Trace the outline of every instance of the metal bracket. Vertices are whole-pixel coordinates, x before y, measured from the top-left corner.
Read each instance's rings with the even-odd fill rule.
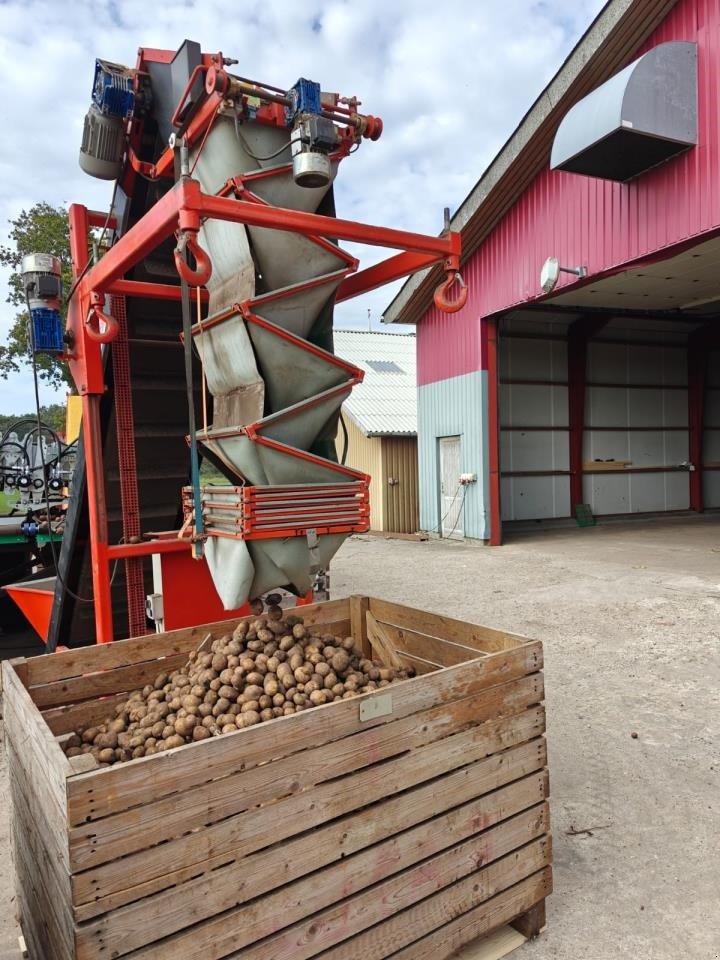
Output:
[[[318,573],[321,568],[318,548],[319,540],[316,529],[312,528],[307,531],[306,536],[309,551],[310,561],[310,572],[314,574]]]

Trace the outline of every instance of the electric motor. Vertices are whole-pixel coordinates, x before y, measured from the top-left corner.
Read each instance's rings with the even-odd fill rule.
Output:
[[[134,102],[134,73],[129,68],[106,61],[96,60],[92,102],[85,118],[79,161],[81,168],[90,175],[99,179],[114,180],[120,176],[125,148],[125,122],[132,113]]]
[[[62,291],[61,266],[59,258],[48,254],[37,253],[24,256],[21,267],[22,284],[28,301],[30,317],[29,340],[35,353],[44,353],[53,355],[62,354],[64,349],[63,326],[60,310]]]

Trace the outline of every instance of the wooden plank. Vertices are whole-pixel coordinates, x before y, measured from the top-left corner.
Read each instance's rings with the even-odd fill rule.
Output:
[[[382,622],[382,626],[397,648],[407,654],[413,655],[448,666],[466,662],[488,654],[470,646],[456,643],[388,624]]]
[[[477,833],[478,825],[486,829],[527,809],[527,840],[546,832],[549,826],[549,810],[546,802],[547,776],[542,771],[432,819],[343,859],[336,851],[334,864],[316,843],[300,860],[284,851],[276,857],[255,854],[232,866],[110,913],[91,923],[78,927],[78,960],[95,956],[92,951],[104,944],[112,944],[114,954],[118,956],[182,930],[160,948],[160,957],[172,947],[177,957],[189,954],[191,944],[207,960],[268,935],[366,887]],[[276,891],[280,867],[282,888]],[[251,907],[233,909],[252,900]]]
[[[52,846],[46,844],[38,823],[38,811],[33,798],[21,785],[15,776],[11,775],[10,780],[14,828],[17,842],[24,847],[26,861],[30,864],[31,874],[30,880],[42,896],[46,918],[50,913],[52,920],[51,926],[67,947],[68,952],[72,953],[74,939],[69,875],[55,858]]]
[[[366,614],[366,621],[368,638],[373,651],[373,658],[379,660],[383,666],[391,669],[398,670],[402,669],[402,663],[396,651],[392,640],[383,626],[379,625],[369,609]]]
[[[37,955],[44,960],[74,960],[72,943],[68,941],[67,932],[59,922],[51,906],[52,898],[48,891],[47,884],[48,878],[44,875],[41,865],[35,862],[28,844],[30,833],[17,821],[17,809],[13,817],[13,850],[15,865],[15,883],[21,906],[21,912],[23,919],[23,929],[39,942],[43,951]]]
[[[543,835],[548,819],[534,808],[490,827],[481,834],[474,834],[426,859],[411,850],[408,836],[396,841],[392,853],[398,859],[387,861],[377,876],[367,873],[358,882],[352,861],[340,865],[345,870],[336,869],[332,878],[320,872],[302,883],[283,888],[243,908],[224,914],[211,923],[191,928],[182,934],[132,954],[134,960],[172,960],[177,956],[202,956],[204,960],[220,960],[235,948],[233,955],[255,960],[274,956],[305,960],[406,908],[478,870],[479,866],[501,858],[521,845],[535,841]],[[336,900],[341,893],[342,900],[321,911],[328,889]]]
[[[13,743],[16,750],[26,756],[34,774],[38,777],[38,783],[45,782],[54,800],[61,808],[65,806],[66,778],[71,772],[66,758],[33,702],[27,690],[12,665],[6,666],[4,672],[3,706],[6,737]]]
[[[186,911],[211,889],[216,894],[217,884],[222,880],[241,897],[252,898],[276,886],[278,874],[289,882],[307,873],[318,849],[324,849],[327,864],[353,854],[445,811],[450,803],[464,807],[468,817],[480,817],[477,823],[482,824],[482,809],[474,805],[486,803],[483,795],[539,771],[545,782],[546,744],[543,737],[449,773],[441,780],[442,792],[437,790],[437,780],[412,789],[400,795],[366,807],[283,843],[276,857],[270,858],[265,849],[228,864],[229,853],[220,852],[205,863],[205,876],[197,877],[197,868],[191,865],[178,867],[167,880],[156,878],[115,894],[97,898],[75,907],[76,921],[80,922],[133,902],[142,911],[146,903],[152,911],[161,902],[167,911],[179,905]],[[176,891],[193,897],[177,900]],[[145,899],[157,891],[166,891],[151,900]],[[484,799],[473,801],[480,794]]]
[[[168,886],[174,870],[197,864],[197,872],[208,870],[207,864],[221,851],[225,851],[225,861],[243,856],[420,783],[434,778],[503,749],[537,737],[544,729],[544,708],[535,706],[519,716],[495,720],[415,750],[392,762],[372,766],[351,775],[285,798],[265,807],[254,808],[242,814],[152,848],[85,871],[73,877],[73,901],[79,903],[124,890],[148,880],[157,879]]]
[[[366,614],[369,607],[369,598],[355,595],[350,597],[350,608],[351,630],[352,635],[360,646],[365,657],[371,657],[372,651],[367,632]]]
[[[478,863],[483,863],[483,847],[478,845],[474,860],[471,840],[466,876],[451,861],[445,865],[441,856],[427,864],[427,873],[420,873],[407,880],[404,873],[378,888],[378,897],[366,896],[344,902],[334,917],[321,914],[315,924],[312,917],[307,923],[247,949],[230,954],[226,960],[267,960],[268,956],[290,957],[294,960],[307,960],[323,952],[323,960],[382,960],[461,913],[468,911],[549,864],[551,859],[551,839],[546,834],[518,850],[508,851],[501,845],[504,856],[477,870]],[[359,924],[353,924],[353,906],[366,911]]]
[[[529,641],[524,637],[498,630],[415,609],[407,606],[370,598],[369,608],[377,620],[421,633],[428,634],[457,643],[464,644],[484,652],[498,652],[503,650],[512,649]]]
[[[53,860],[65,873],[69,873],[69,860],[66,818],[64,812],[46,791],[40,790],[36,778],[28,774],[28,763],[22,761],[10,741],[6,740],[5,745],[8,764],[8,776],[11,781],[17,783],[27,798],[26,803],[35,825],[35,830],[45,847],[51,855]]]
[[[419,940],[392,955],[392,960],[444,960],[455,950],[477,937],[485,934],[510,921],[516,916],[530,908],[535,902],[546,897],[552,890],[552,874],[549,866],[463,914]]]
[[[52,708],[42,711],[42,717],[52,732],[56,735],[84,730],[87,726],[94,725],[104,720],[109,716],[114,716],[115,707],[127,700],[127,690],[119,693],[96,699]]]
[[[241,619],[254,619],[254,617],[228,619],[167,632],[87,647],[33,658],[28,661],[28,685],[32,686],[85,675],[90,672],[112,669],[154,659],[188,653],[197,647],[208,632],[216,638],[232,631]],[[307,605],[288,611],[303,618],[305,623],[349,619],[348,600],[342,599],[324,603]]]
[[[161,672],[170,672],[183,667],[187,659],[187,652],[154,660],[148,660],[127,666],[123,666],[35,686],[31,688],[32,698],[38,708],[52,707],[88,699],[95,699],[102,695],[134,690],[154,681]]]
[[[350,737],[258,766],[111,816],[72,827],[69,832],[70,862],[73,872],[149,847],[197,828],[242,812],[246,809],[348,774],[367,765],[370,759],[375,763],[446,737],[468,727],[497,717],[517,714],[542,700],[544,694],[541,674],[535,674],[465,699],[441,705],[382,726],[361,731]]]
[[[69,822],[74,825],[108,815],[199,784],[238,769],[245,768],[344,737],[357,731],[381,724],[445,702],[466,697],[490,687],[540,670],[542,666],[542,646],[537,642],[517,649],[396,684],[392,688],[393,714],[360,723],[359,705],[363,697],[384,695],[384,690],[329,704],[293,716],[280,718],[221,737],[215,738],[85,775],[73,777],[68,781]]]
[[[506,925],[480,939],[476,939],[451,955],[453,960],[500,960],[526,942],[525,938],[510,925]]]

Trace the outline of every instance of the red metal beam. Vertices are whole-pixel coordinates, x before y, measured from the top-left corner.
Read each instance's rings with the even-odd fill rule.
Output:
[[[398,254],[345,279],[339,286],[335,302],[340,302],[365,293],[436,263],[438,258],[434,254],[414,253],[407,253]]]
[[[109,560],[122,559],[133,557],[141,557],[150,555],[190,551],[191,547],[190,540],[180,539],[176,537],[172,539],[153,540],[130,544],[117,544],[107,547],[107,555]]]
[[[609,317],[601,316],[585,316],[573,322],[568,329],[567,354],[568,380],[569,452],[570,490],[570,515],[575,516],[575,506],[584,503],[583,455],[585,420],[587,351],[588,341],[600,331],[609,321]]]
[[[108,526],[104,484],[102,440],[99,411],[100,395],[85,394],[82,398],[82,417],[90,533],[91,564],[97,644],[113,641],[113,628],[111,598],[111,585],[108,560]]]
[[[109,286],[106,292],[110,294],[119,295],[135,298],[155,299],[181,301],[181,286],[141,281],[117,280]],[[208,291],[201,289],[201,301],[206,303],[209,299]]]
[[[205,195],[198,191],[190,196],[184,205],[187,209],[197,211],[201,216],[312,236],[318,236],[427,254],[434,253],[438,257],[459,258],[461,250],[460,233],[451,232],[439,237],[433,237],[289,209],[244,202],[232,199]]]
[[[490,546],[502,546],[502,529],[500,495],[500,442],[498,379],[498,324],[496,319],[483,317],[480,322],[487,355],[488,423],[489,478],[490,515]]]

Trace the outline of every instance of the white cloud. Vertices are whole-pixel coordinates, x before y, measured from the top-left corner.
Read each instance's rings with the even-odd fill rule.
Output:
[[[4,138],[0,159],[0,241],[5,239],[8,220],[35,202],[81,202],[96,209],[107,208],[111,186],[86,177],[76,165],[84,115],[89,101],[95,56],[134,65],[138,46],[177,48],[186,36],[199,40],[204,49],[239,58],[238,70],[246,76],[287,88],[301,75],[321,81],[323,88],[358,95],[365,111],[381,116],[386,126],[379,142],[367,143],[343,165],[336,189],[338,212],[342,217],[434,234],[441,228],[443,206],[457,207],[603,4],[600,0],[555,0],[552,4],[527,0],[400,0],[334,0],[304,4],[283,0],[251,0],[235,7],[213,0],[151,4],[144,0],[8,0],[0,3],[0,114]],[[378,319],[394,291],[386,288],[337,309],[338,323],[365,326],[368,307]],[[0,411],[22,412],[32,406],[31,380],[28,374],[0,382]],[[0,303],[0,337],[5,335],[12,318],[12,307]],[[378,251],[362,249],[363,266],[378,259]]]

